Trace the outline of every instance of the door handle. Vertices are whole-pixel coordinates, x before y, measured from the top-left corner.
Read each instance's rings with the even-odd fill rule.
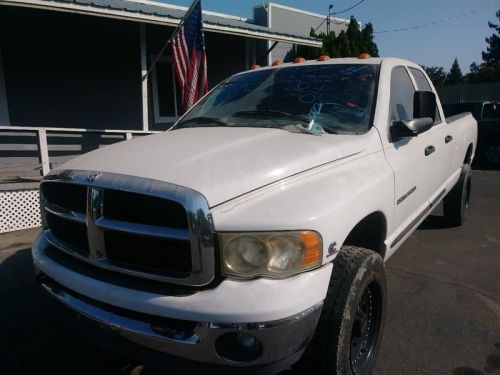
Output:
[[[435,151],[435,147],[432,145],[430,145],[425,148],[425,156],[427,156],[431,154]]]
[[[445,138],[445,143],[448,143],[452,141],[453,139],[454,138],[450,135],[447,135]]]

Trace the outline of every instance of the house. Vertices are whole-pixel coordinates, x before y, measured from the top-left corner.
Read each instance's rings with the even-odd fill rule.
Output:
[[[295,35],[308,38],[312,27],[318,35],[322,32],[326,34],[328,30],[334,32],[338,35],[342,31],[346,31],[349,24],[349,20],[336,17],[332,15],[329,19],[325,14],[319,14],[274,3],[273,2],[260,4],[254,7],[254,21],[260,25],[268,27],[273,30],[284,30]],[[269,65],[275,60],[292,61],[295,54],[295,50],[298,43],[283,42],[277,44],[271,51],[263,63]],[[273,46],[274,42],[270,40],[259,40],[257,43],[257,55],[262,56]]]
[[[40,225],[38,206],[38,180],[54,167],[76,156],[102,146],[167,129],[179,117],[180,92],[174,77],[169,49],[163,54],[147,79],[143,78],[186,11],[185,7],[143,0],[0,0],[0,207],[0,233]],[[230,75],[247,69],[256,62],[266,65],[277,59],[291,60],[296,45],[320,47],[322,41],[309,37],[310,27],[325,29],[325,16],[270,3],[256,6],[253,19],[207,11],[203,12],[207,56],[209,89]],[[345,27],[346,20],[333,20],[336,27]],[[265,53],[275,42],[279,42],[270,54]]]
[[[178,117],[179,92],[173,75],[169,49],[162,57],[147,81],[142,81],[143,76],[185,12],[187,8],[142,0],[0,0],[0,117],[2,125],[48,127],[147,130],[163,130]],[[292,45],[320,46],[321,42],[308,36],[309,24],[304,24],[303,30],[286,26],[272,27],[269,21],[266,25],[241,17],[204,11],[204,23],[208,64],[209,88],[230,75],[248,69],[259,57],[261,41],[266,45],[275,41]],[[268,9],[280,9],[270,4]]]

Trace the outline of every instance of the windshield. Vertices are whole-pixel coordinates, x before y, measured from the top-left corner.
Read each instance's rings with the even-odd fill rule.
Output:
[[[287,67],[278,69],[265,69],[230,77],[216,88],[175,125],[175,128],[209,126],[264,127],[283,128],[287,130],[294,126],[311,133],[363,133],[369,130],[377,76],[377,66],[370,64],[319,64]]]

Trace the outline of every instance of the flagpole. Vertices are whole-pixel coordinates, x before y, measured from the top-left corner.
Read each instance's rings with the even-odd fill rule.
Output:
[[[153,69],[155,67],[166,48],[170,45],[178,30],[180,29],[184,22],[186,18],[190,15],[193,10],[195,6],[200,0],[194,0],[194,1],[181,19],[175,30],[173,32],[158,54],[148,70],[144,75],[142,78],[141,82],[148,78],[148,77]]]

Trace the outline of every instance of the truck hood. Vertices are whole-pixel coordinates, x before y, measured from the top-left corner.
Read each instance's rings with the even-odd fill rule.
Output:
[[[316,136],[290,132],[278,129],[256,128],[200,128],[181,129],[138,138],[99,149],[74,159],[62,165],[57,169],[98,171],[123,174],[163,181],[180,185],[199,191],[206,197],[210,206],[214,206],[238,196],[274,182],[324,164],[362,152],[366,145],[366,137],[358,135],[328,135]]]

